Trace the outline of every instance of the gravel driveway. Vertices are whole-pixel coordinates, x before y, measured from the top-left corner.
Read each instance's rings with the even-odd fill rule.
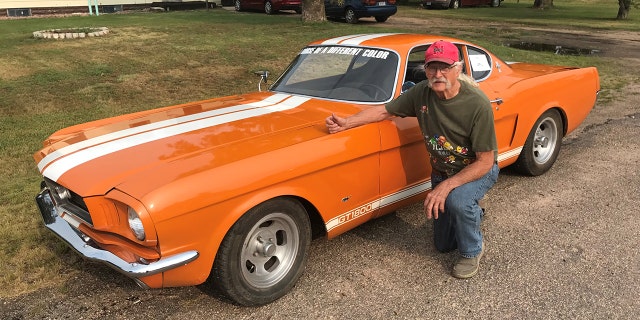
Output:
[[[558,161],[549,172],[539,177],[523,177],[507,169],[502,171],[498,182],[489,194],[486,203],[488,210],[483,226],[487,249],[479,274],[470,280],[456,280],[448,274],[456,255],[438,253],[431,244],[431,224],[427,223],[419,205],[408,207],[396,213],[368,223],[330,241],[322,239],[313,242],[308,266],[305,273],[291,293],[266,307],[248,308],[234,306],[203,286],[147,291],[140,290],[134,283],[106,267],[85,262],[72,253],[65,256],[69,261],[69,281],[63,289],[40,291],[13,298],[0,300],[0,319],[219,319],[490,319],[501,318],[524,319],[636,319],[640,308],[640,220],[638,216],[640,204],[640,85],[633,84],[620,90],[617,101],[597,105],[583,125],[564,140]],[[618,44],[630,48],[622,58],[629,63],[629,72],[640,70],[640,43],[634,34],[620,33]],[[612,34],[603,35],[602,42],[611,41]]]

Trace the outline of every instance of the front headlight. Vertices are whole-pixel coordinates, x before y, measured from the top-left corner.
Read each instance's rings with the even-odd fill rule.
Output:
[[[130,228],[138,240],[144,240],[146,236],[143,224],[138,214],[135,210],[130,207],[128,207],[128,223]]]
[[[71,198],[71,195],[69,190],[62,186],[56,184],[54,187],[55,190],[58,196],[61,200],[63,200]]]

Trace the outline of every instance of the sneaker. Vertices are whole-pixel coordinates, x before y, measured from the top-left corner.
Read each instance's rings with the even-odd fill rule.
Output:
[[[460,257],[459,259],[453,268],[452,275],[457,278],[461,279],[465,279],[473,277],[478,272],[479,268],[480,261],[484,252],[484,245],[483,243],[481,251],[477,256],[472,258]]]

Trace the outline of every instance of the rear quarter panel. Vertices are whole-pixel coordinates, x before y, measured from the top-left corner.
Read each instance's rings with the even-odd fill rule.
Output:
[[[597,70],[593,67],[585,68],[571,68],[526,64],[513,64],[510,72],[498,73],[496,77],[487,81],[491,89],[488,93],[490,99],[500,98],[504,101],[501,105],[494,105],[494,110],[499,147],[502,151],[523,146],[530,132],[538,118],[547,110],[555,108],[559,110],[563,118],[565,135],[576,129],[585,119],[595,104],[600,86]],[[499,119],[510,119],[515,120],[507,125],[499,126]],[[509,164],[516,161],[515,157]]]

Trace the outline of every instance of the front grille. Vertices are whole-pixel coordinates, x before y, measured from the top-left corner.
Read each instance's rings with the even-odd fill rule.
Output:
[[[49,179],[45,178],[45,182],[49,189],[54,200],[54,202],[68,213],[73,215],[87,223],[91,225],[93,224],[92,221],[91,216],[88,211],[86,204],[81,196],[76,193],[57,183]],[[68,196],[62,197],[59,195],[64,191],[68,192]]]
[[[69,199],[69,202],[77,206],[87,212],[88,212],[88,209],[84,200],[81,196],[70,190],[71,196]]]

